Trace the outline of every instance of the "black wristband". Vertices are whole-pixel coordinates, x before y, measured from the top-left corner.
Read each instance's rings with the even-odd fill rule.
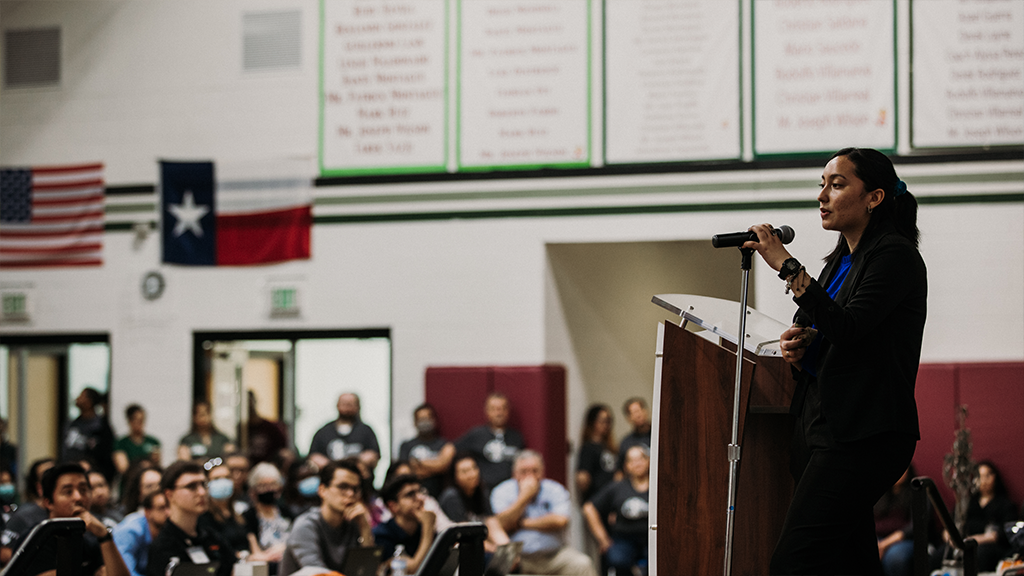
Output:
[[[106,532],[103,536],[96,538],[97,542],[102,543],[107,542],[112,540],[113,531],[110,527],[106,527]]]
[[[803,266],[794,258],[788,258],[783,263],[779,272],[779,279],[785,280],[799,272]]]

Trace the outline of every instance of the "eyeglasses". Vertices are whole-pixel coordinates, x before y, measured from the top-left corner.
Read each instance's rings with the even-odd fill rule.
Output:
[[[345,493],[354,494],[360,491],[360,486],[347,483],[338,483],[340,484],[331,485],[330,488],[334,488],[340,492]]]
[[[399,499],[415,498],[418,496],[426,496],[428,493],[427,489],[422,487],[417,489],[407,491],[403,493],[398,496]]]
[[[201,489],[208,492],[208,483],[205,481],[195,481],[184,485],[174,487],[176,490],[180,489],[184,489],[193,492],[197,492]]]

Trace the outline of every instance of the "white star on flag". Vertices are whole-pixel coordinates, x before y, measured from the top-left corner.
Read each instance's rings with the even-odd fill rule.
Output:
[[[191,230],[198,237],[203,237],[203,231],[199,221],[203,217],[210,211],[210,207],[203,205],[196,205],[192,191],[186,190],[183,195],[182,204],[168,204],[168,210],[177,218],[177,222],[173,231],[174,237],[179,237],[187,230]]]

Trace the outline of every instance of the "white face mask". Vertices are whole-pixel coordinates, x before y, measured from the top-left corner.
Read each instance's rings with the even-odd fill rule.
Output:
[[[352,424],[339,424],[336,428],[339,435],[345,436],[351,433],[353,428]]]
[[[419,432],[425,434],[432,433],[435,429],[435,423],[433,419],[426,419],[420,421],[416,423],[416,427]]]

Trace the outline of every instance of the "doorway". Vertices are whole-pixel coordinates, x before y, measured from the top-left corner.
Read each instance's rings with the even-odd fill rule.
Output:
[[[261,444],[264,437],[256,433],[256,424],[265,428],[268,422],[282,431],[290,449],[300,455],[306,455],[314,434],[323,425],[337,418],[336,402],[340,393],[351,392],[359,395],[361,402],[361,419],[373,429],[380,445],[381,457],[375,476],[380,482],[390,462],[391,433],[392,355],[390,331],[386,329],[364,330],[273,332],[198,332],[194,334],[194,353],[195,363],[194,402],[209,402],[215,427],[233,440],[241,451],[249,454],[251,460],[274,459]]]
[[[110,384],[111,351],[107,334],[85,334],[52,336],[4,336],[0,345],[0,415],[6,422],[6,438],[19,449],[14,461],[0,463],[19,479],[29,463],[41,458],[60,458],[68,424],[80,414],[74,401],[87,388],[95,389],[103,400],[97,408],[98,414],[106,419]]]

